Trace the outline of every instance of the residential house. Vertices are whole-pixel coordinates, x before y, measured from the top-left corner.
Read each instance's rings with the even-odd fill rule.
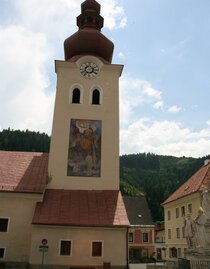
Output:
[[[128,242],[129,262],[136,262],[142,259],[149,257],[155,257],[155,248],[154,235],[155,237],[154,230],[155,226],[153,222],[151,214],[145,196],[138,196],[134,197],[124,196],[123,198],[126,209],[130,224],[130,227],[128,233]]]
[[[185,237],[184,226],[184,222],[187,215],[190,214],[192,220],[196,218],[199,207],[202,206],[202,193],[204,189],[209,190],[210,184],[210,163],[208,159],[201,168],[188,180],[181,186],[170,196],[163,202],[164,211],[165,227],[166,258],[174,260],[185,257],[185,252],[187,245]]]

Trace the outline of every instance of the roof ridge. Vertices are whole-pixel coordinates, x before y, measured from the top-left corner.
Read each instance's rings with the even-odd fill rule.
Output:
[[[161,205],[164,205],[170,202],[174,201],[178,199],[186,196],[201,190],[201,186],[202,186],[208,172],[210,168],[210,164],[206,165],[204,165],[199,168],[193,175],[178,188],[166,199],[165,200]]]
[[[209,162],[206,166],[206,168],[207,168],[202,180],[200,184],[200,185],[199,189],[200,191],[203,184],[204,179],[205,181],[206,176],[210,169],[210,167]],[[201,168],[205,168],[205,165],[201,167]]]

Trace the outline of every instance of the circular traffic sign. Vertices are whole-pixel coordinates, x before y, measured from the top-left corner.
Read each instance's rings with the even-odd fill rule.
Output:
[[[41,241],[42,245],[45,245],[43,246],[47,245],[48,242],[47,239],[42,239]]]

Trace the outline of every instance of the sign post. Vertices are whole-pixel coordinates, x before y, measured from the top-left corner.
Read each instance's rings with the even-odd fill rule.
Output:
[[[41,241],[41,245],[39,247],[39,251],[42,252],[42,264],[43,266],[44,262],[45,253],[48,252],[48,248],[49,248],[47,239],[42,239]]]

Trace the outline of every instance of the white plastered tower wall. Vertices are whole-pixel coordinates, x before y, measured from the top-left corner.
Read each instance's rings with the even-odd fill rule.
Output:
[[[49,160],[49,167],[48,172],[52,180],[48,185],[48,188],[93,190],[119,190],[119,78],[121,74],[123,65],[104,64],[99,58],[92,56],[84,56],[75,62],[65,61],[56,61],[57,84],[57,88],[54,115]],[[70,125],[70,119],[100,120],[102,125],[101,134],[101,172],[99,177],[81,177],[67,176],[67,171]],[[97,64],[99,68],[99,74],[94,78],[87,78],[81,75],[80,70],[80,65],[85,62],[93,62]],[[81,92],[81,99],[79,104],[72,104],[71,99],[72,91],[74,87],[79,88]],[[99,89],[101,101],[99,105],[93,105],[91,102],[91,96],[93,89]]]

